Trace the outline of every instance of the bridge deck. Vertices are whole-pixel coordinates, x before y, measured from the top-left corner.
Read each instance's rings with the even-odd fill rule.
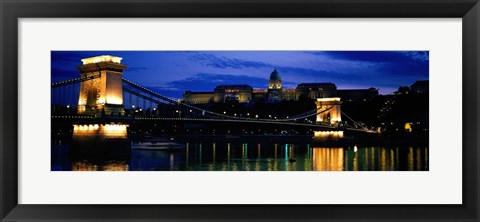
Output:
[[[247,123],[270,124],[298,126],[317,128],[322,129],[338,130],[355,131],[369,133],[377,133],[376,131],[347,127],[336,127],[327,125],[317,124],[311,124],[292,122],[282,121],[276,120],[236,119],[217,119],[195,118],[183,118],[161,117],[126,117],[106,116],[102,117],[88,116],[66,116],[56,115],[51,117],[53,119],[76,120],[85,120],[96,121],[100,123],[103,122],[113,121],[118,122],[146,121],[188,121],[211,122],[234,122]]]

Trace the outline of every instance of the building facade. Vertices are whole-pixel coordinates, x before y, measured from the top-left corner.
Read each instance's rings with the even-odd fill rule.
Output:
[[[183,99],[185,103],[190,104],[204,104],[215,101],[214,100],[214,93],[212,92],[198,92],[186,91],[183,95]]]
[[[217,102],[237,101],[240,103],[252,102],[252,93],[253,89],[251,86],[247,85],[220,85],[214,88],[214,102],[219,103]]]
[[[296,88],[283,88],[282,80],[280,74],[276,68],[270,74],[268,84],[268,88],[264,89],[254,89],[250,86],[245,84],[237,85],[220,85],[216,87],[213,92],[198,92],[186,91],[183,95],[183,101],[188,104],[204,104],[212,102],[219,103],[221,102],[236,101],[240,103],[246,103],[262,101],[269,103],[276,103],[285,100],[291,100],[295,101],[303,97],[312,99],[323,98],[340,97],[344,101],[366,101],[378,95],[378,89],[372,88],[368,89],[342,90],[337,90],[335,83],[304,83],[298,84]],[[343,99],[344,97],[349,100]]]

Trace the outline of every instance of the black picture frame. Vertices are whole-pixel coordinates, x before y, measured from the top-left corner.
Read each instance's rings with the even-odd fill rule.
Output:
[[[16,0],[0,0],[1,29],[0,86],[0,199],[0,221],[150,221],[154,220],[167,221],[267,221],[448,221],[479,221],[479,139],[479,111],[480,7],[478,0],[298,0],[262,0],[256,1],[220,0],[145,0],[141,1],[129,0],[110,1],[78,0]],[[81,17],[99,18],[168,17],[212,17],[216,18],[235,17],[286,18],[303,17],[348,17],[395,18],[399,17],[416,18],[438,18],[451,17],[462,18],[463,52],[462,102],[463,106],[463,205],[457,205],[28,205],[18,204],[18,156],[17,152],[18,140],[18,77],[17,73],[18,55],[18,18],[79,18]]]

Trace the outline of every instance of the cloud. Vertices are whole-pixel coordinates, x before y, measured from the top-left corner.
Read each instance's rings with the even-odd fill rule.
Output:
[[[332,59],[358,61],[381,63],[395,63],[399,62],[402,63],[410,61],[422,61],[420,62],[428,61],[428,51],[327,51],[325,52],[311,52],[311,54],[326,56]]]
[[[423,51],[192,51],[188,52],[178,51],[52,51],[51,55],[52,63],[52,82],[78,77],[79,73],[76,67],[82,64],[80,59],[97,55],[106,54],[120,56],[128,67],[124,73],[124,77],[148,87],[154,87],[177,98],[181,97],[185,90],[200,91],[212,91],[215,86],[222,84],[248,84],[255,88],[267,88],[269,75],[275,66],[282,76],[284,88],[295,88],[297,84],[307,82],[333,82],[340,88],[344,86],[363,88],[374,87],[384,89],[397,88],[401,85],[409,85],[419,79],[428,79],[429,51]]]
[[[346,73],[331,71],[318,70],[309,68],[291,67],[279,67],[278,70],[280,70],[282,75],[291,77],[294,76],[297,84],[302,83],[306,81],[311,82],[335,82],[340,80],[344,80],[347,75],[350,81],[355,81],[364,80],[367,76],[356,74],[358,75],[353,75],[350,73]]]
[[[376,70],[360,70],[356,73],[347,73],[331,71],[327,71],[294,67],[280,67],[282,77],[288,75],[290,80],[294,75],[295,84],[289,86],[292,88],[296,87],[296,84],[311,82],[330,82],[336,84],[338,89],[365,89],[370,87],[379,88],[382,93],[390,93],[392,88],[396,90],[400,85],[409,85],[417,80],[422,79],[428,79],[428,73],[426,78],[424,78],[425,74],[417,72],[410,68],[393,68],[387,67]]]
[[[429,51],[407,51],[409,52],[404,52],[404,54],[414,60],[420,61],[423,62],[428,62],[429,60]]]
[[[167,88],[196,91],[204,91],[211,88],[212,92],[214,88],[219,85],[240,84],[242,83],[250,85],[255,88],[258,87],[267,87],[268,79],[258,77],[254,77],[243,75],[216,74],[203,73],[199,73],[195,75],[181,80],[178,80],[167,83]]]
[[[223,69],[230,68],[238,69],[247,68],[249,68],[274,67],[270,64],[256,61],[251,61],[233,58],[219,57],[211,54],[203,53],[197,53],[190,55],[190,59],[201,63],[207,66]]]
[[[340,83],[346,83],[351,84],[355,82],[358,84],[377,84],[378,87],[383,86],[391,87],[394,85],[408,85],[419,79],[428,79],[429,73],[429,51],[330,51],[326,52],[308,52],[325,58],[325,56],[329,57],[332,62],[327,65],[332,67],[346,65],[340,69],[332,69],[331,72],[321,73],[310,70],[304,70],[305,76],[328,75],[334,81]]]

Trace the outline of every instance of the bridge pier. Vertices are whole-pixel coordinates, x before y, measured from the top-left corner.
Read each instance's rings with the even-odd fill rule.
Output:
[[[98,114],[104,112],[108,115],[113,113],[115,114],[124,113],[124,109],[122,83],[122,79],[123,71],[127,66],[121,63],[122,58],[113,56],[104,55],[82,59],[83,65],[77,67],[81,74],[80,73],[81,78],[92,78],[91,80],[80,82],[80,91],[78,105],[78,113],[83,114]],[[93,78],[93,77],[98,76],[100,77]]]
[[[331,125],[338,126],[339,122],[341,122],[341,106],[342,102],[341,102],[339,97],[333,97],[331,98],[318,98],[316,102],[315,103],[317,106],[317,111],[316,122],[320,124],[326,124]]]
[[[109,160],[113,159],[124,160],[122,159],[129,160],[131,151],[127,133],[128,124],[73,124],[73,134],[69,152],[71,158],[80,160],[85,159],[104,159]]]

